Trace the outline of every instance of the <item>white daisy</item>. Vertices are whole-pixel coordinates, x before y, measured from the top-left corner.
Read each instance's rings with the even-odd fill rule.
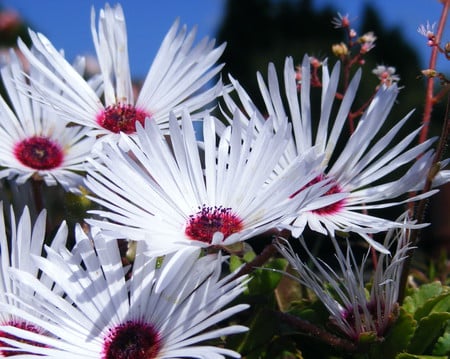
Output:
[[[98,30],[95,25],[95,12],[92,8],[91,23],[92,34],[103,81],[103,93],[99,95],[69,64],[44,35],[30,32],[33,44],[54,68],[54,72],[50,70],[31,53],[23,43],[19,41],[19,46],[30,63],[64,92],[64,96],[53,90],[37,85],[42,95],[42,100],[54,107],[70,121],[92,128],[94,135],[112,135],[122,132],[130,134],[135,133],[135,123],[143,123],[148,116],[162,128],[167,128],[170,110],[179,115],[182,107],[194,112],[211,103],[223,91],[220,80],[214,87],[204,90],[208,84],[221,69],[223,65],[215,65],[226,45],[214,48],[215,42],[206,38],[193,47],[196,30],[188,32],[185,25],[179,30],[179,21],[175,22],[165,37],[141,88],[136,100],[131,79],[127,48],[127,35],[124,16],[121,6],[117,5],[113,8],[107,5],[100,12]]]
[[[431,22],[427,21],[426,25],[421,24],[418,28],[417,30],[419,33],[420,34],[426,37],[427,37],[428,41],[429,41],[429,45],[433,45],[435,42],[436,35],[435,34],[436,23],[435,22],[431,24],[429,23]]]
[[[7,274],[10,267],[18,269],[27,273],[32,277],[40,277],[42,284],[56,293],[57,289],[54,285],[54,282],[44,274],[39,273],[38,267],[34,262],[30,260],[30,255],[41,255],[42,248],[45,238],[46,210],[42,211],[36,219],[33,226],[28,209],[26,206],[17,224],[12,207],[10,211],[10,219],[5,226],[3,212],[0,218],[0,249],[1,253],[0,262],[1,267],[0,274],[0,303],[10,306],[11,310],[0,313],[0,321],[1,325],[5,325],[36,333],[41,333],[46,331],[42,328],[27,321],[28,320],[16,316],[16,311],[23,310],[34,314],[34,309],[22,304],[20,300],[16,300],[13,296],[21,297],[26,295],[31,296],[35,295],[34,291],[17,283],[13,282]],[[53,239],[52,244],[54,248],[65,244],[67,236],[67,225],[63,223]],[[0,331],[0,344],[3,338],[13,338],[15,337],[4,333]],[[3,350],[0,350],[0,357],[7,356]]]
[[[13,178],[19,183],[23,183],[30,178],[44,180],[47,185],[54,185],[59,184],[66,190],[76,191],[83,178],[81,174],[84,169],[84,163],[96,139],[87,136],[88,130],[79,126],[68,126],[66,122],[51,109],[33,98],[32,89],[26,85],[26,76],[20,61],[14,51],[10,51],[9,64],[1,69],[2,77],[11,107],[4,98],[0,98],[0,136],[2,140],[0,144],[0,178]],[[31,71],[29,76],[32,80],[51,87],[38,73]]]
[[[411,248],[409,240],[410,231],[406,229],[409,221],[405,212],[398,220],[405,227],[389,230],[385,237],[384,246],[393,251],[392,255],[383,253],[379,255],[377,265],[373,272],[370,292],[367,291],[365,276],[368,272],[367,260],[370,254],[370,248],[359,265],[348,241],[345,254],[333,236],[332,242],[336,251],[337,269],[333,269],[331,264],[318,259],[314,254],[310,252],[304,240],[300,240],[303,249],[307,255],[307,260],[302,260],[287,241],[278,242],[277,246],[280,252],[289,262],[299,276],[291,276],[300,283],[313,291],[317,297],[324,305],[330,314],[329,323],[349,338],[357,342],[362,334],[372,333],[381,339],[391,324],[395,321],[397,315],[399,288],[404,260],[406,259]]]
[[[11,270],[11,275],[17,282],[36,292],[36,297],[24,296],[14,299],[32,306],[37,311],[34,315],[22,310],[17,310],[16,315],[46,330],[45,334],[33,333],[11,326],[1,326],[0,331],[21,340],[2,338],[5,344],[1,350],[25,352],[28,358],[39,357],[76,359],[85,358],[109,359],[172,358],[188,357],[195,358],[223,358],[227,356],[238,358],[239,354],[223,347],[199,343],[245,331],[246,327],[235,325],[220,327],[219,323],[233,315],[247,308],[247,304],[239,304],[224,308],[244,290],[246,283],[245,277],[232,278],[234,273],[221,278],[221,268],[225,258],[218,255],[207,255],[199,258],[200,249],[188,248],[164,258],[149,256],[143,241],[137,244],[135,260],[131,269],[122,265],[118,242],[97,232],[91,238],[79,226],[76,230],[76,243],[71,252],[64,247],[57,250],[47,249],[49,258],[32,256],[39,268],[64,290],[64,296],[53,293],[37,279],[23,271]],[[0,305],[1,311],[7,312],[15,309],[8,305]]]
[[[256,137],[252,127],[243,128],[238,119],[224,132],[217,146],[216,139],[215,118],[206,117],[203,124],[204,150],[199,149],[190,116],[186,113],[182,117],[182,127],[174,116],[170,118],[170,139],[166,138],[154,121],[147,121],[145,128],[138,124],[136,138],[121,134],[129,153],[114,142],[105,143],[103,148],[98,152],[99,158],[90,162],[91,166],[85,185],[95,195],[91,198],[105,209],[92,212],[112,221],[90,219],[86,221],[105,230],[113,230],[117,236],[139,240],[148,240],[155,251],[170,251],[188,245],[201,246],[233,244],[278,227],[281,221],[292,217],[294,209],[304,206],[327,191],[326,181],[321,181],[290,198],[292,193],[312,181],[317,175],[315,169],[323,159],[311,153],[297,157],[267,186],[267,182],[284,151],[291,130],[288,124],[274,133],[271,121],[266,122]]]
[[[330,178],[334,184],[329,193],[348,193],[333,204],[324,206],[312,202],[308,212],[303,209],[293,224],[297,228],[294,232],[301,233],[306,225],[315,231],[325,234],[332,234],[336,231],[356,231],[379,250],[385,250],[366,234],[382,231],[397,225],[395,221],[383,219],[366,211],[389,207],[426,197],[434,193],[433,191],[403,200],[398,198],[408,192],[422,189],[433,161],[433,152],[430,147],[434,139],[430,139],[419,145],[411,145],[421,128],[414,131],[398,142],[395,138],[410,117],[411,113],[398,122],[384,135],[381,130],[386,123],[388,115],[397,97],[398,89],[395,84],[381,87],[360,119],[354,131],[349,137],[343,130],[356,94],[361,75],[359,70],[352,79],[338,108],[336,119],[330,119],[335,100],[339,78],[340,67],[338,62],[330,75],[325,61],[323,65],[322,94],[320,105],[320,114],[314,115],[311,107],[310,60],[305,55],[302,67],[300,95],[298,90],[292,57],[286,59],[284,72],[285,92],[287,107],[286,111],[274,66],[270,63],[267,86],[259,73],[258,80],[268,115],[279,121],[273,126],[278,127],[287,121],[292,122],[293,130],[292,138],[286,150],[281,167],[288,165],[291,159],[313,148],[325,155],[321,174],[317,179]],[[257,111],[249,96],[236,81],[232,80],[246,113]],[[406,164],[410,166],[408,170],[394,180],[386,181],[387,177]],[[441,171],[433,184],[439,185],[450,180],[449,171]],[[225,96],[227,105],[230,111],[237,111],[237,106],[229,96]],[[344,147],[338,154],[336,150],[337,143],[345,141]]]

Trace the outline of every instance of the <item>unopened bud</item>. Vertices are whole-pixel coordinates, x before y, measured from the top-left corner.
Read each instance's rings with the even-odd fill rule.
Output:
[[[373,32],[367,32],[358,39],[358,42],[363,43],[374,43],[377,39]]]
[[[332,46],[332,51],[335,56],[340,57],[346,56],[348,53],[348,48],[346,44],[342,42],[340,44],[336,44]]]
[[[432,78],[437,76],[437,71],[433,69],[426,69],[421,71],[423,75],[427,77]]]
[[[447,42],[444,47],[444,51],[448,54],[450,53],[450,42]]]
[[[130,262],[134,262],[136,255],[137,242],[135,241],[129,241],[127,250],[125,255],[126,259]]]

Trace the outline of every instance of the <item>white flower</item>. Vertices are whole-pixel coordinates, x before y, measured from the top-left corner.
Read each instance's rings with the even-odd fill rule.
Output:
[[[222,90],[221,81],[207,91],[203,89],[223,67],[214,65],[222,53],[225,45],[214,48],[214,40],[204,39],[193,47],[196,30],[188,32],[185,25],[179,30],[179,21],[175,22],[165,37],[141,88],[136,100],[131,79],[127,48],[127,35],[124,16],[121,6],[117,4],[113,9],[108,5],[100,11],[98,31],[95,26],[95,12],[92,8],[91,25],[93,39],[103,82],[103,93],[97,93],[64,59],[45,36],[30,31],[33,44],[54,68],[54,74],[19,41],[19,46],[30,63],[63,91],[64,95],[35,83],[42,95],[41,100],[58,109],[68,120],[91,128],[93,135],[112,135],[122,132],[131,134],[135,132],[135,123],[144,123],[145,118],[149,117],[163,128],[167,128],[168,119],[170,110],[180,115],[181,107],[187,108],[191,113],[212,102]]]
[[[35,255],[41,255],[42,248],[45,238],[46,210],[42,211],[38,216],[32,226],[29,210],[25,207],[18,223],[11,207],[10,212],[9,222],[4,220],[3,212],[0,216],[0,250],[1,254],[0,261],[0,303],[7,305],[12,309],[7,312],[0,312],[0,321],[1,325],[11,326],[35,333],[40,333],[44,332],[43,328],[27,321],[27,320],[16,316],[17,311],[22,310],[29,313],[35,313],[34,308],[22,304],[21,300],[13,297],[20,298],[26,296],[32,296],[36,295],[33,290],[12,281],[8,275],[8,271],[10,267],[20,270],[35,278],[40,277],[42,285],[47,287],[51,291],[57,292],[58,288],[51,279],[44,274],[40,273],[38,267],[34,262],[30,260],[30,256]],[[67,227],[64,221],[52,241],[52,247],[56,248],[65,244],[67,236]],[[0,351],[0,357],[7,356],[1,349]],[[5,334],[0,332],[0,343]],[[0,206],[3,211],[3,205]]]
[[[162,258],[148,255],[144,241],[137,244],[135,260],[131,268],[123,266],[117,240],[106,237],[95,231],[90,238],[78,225],[76,229],[76,243],[71,252],[64,247],[57,250],[48,249],[48,259],[37,256],[32,258],[41,270],[63,289],[64,295],[57,295],[37,279],[25,272],[17,270],[9,271],[15,281],[35,292],[35,296],[22,296],[14,299],[34,307],[36,315],[17,309],[16,315],[31,323],[44,329],[46,333],[33,333],[10,326],[1,326],[0,331],[17,339],[2,338],[4,352],[12,351],[11,347],[31,357],[64,358],[68,359],[81,358],[113,359],[120,358],[177,358],[181,357],[208,358],[240,357],[238,353],[219,346],[198,344],[202,342],[245,331],[246,327],[235,325],[220,327],[220,322],[247,308],[244,303],[224,308],[244,290],[246,283],[245,277],[232,278],[233,273],[221,278],[221,267],[225,258],[215,254],[199,257],[200,249],[188,248]],[[0,305],[1,311],[7,312],[15,309],[8,305]]]
[[[311,153],[300,156],[279,172],[276,180],[267,183],[282,155],[290,134],[290,129],[287,123],[274,134],[271,120],[266,122],[257,136],[251,127],[244,129],[239,119],[225,131],[216,145],[216,118],[206,117],[203,124],[204,143],[201,150],[196,141],[192,121],[188,114],[183,114],[180,126],[174,116],[170,118],[170,139],[166,138],[154,121],[147,121],[144,129],[138,123],[136,138],[121,134],[128,151],[110,140],[98,153],[99,158],[90,162],[92,168],[87,176],[86,187],[95,195],[91,198],[105,208],[92,212],[112,221],[90,219],[86,221],[105,230],[112,230],[116,236],[138,240],[147,240],[154,251],[171,251],[184,246],[229,245],[279,227],[282,221],[292,217],[295,209],[304,206],[327,191],[327,181],[320,181],[291,199],[291,194],[304,186],[317,176],[315,169],[323,159]]]
[[[418,28],[417,30],[420,35],[427,37],[428,40],[432,40],[435,36],[435,31],[436,23],[430,24],[428,20],[426,24],[426,25],[421,24]]]
[[[375,47],[375,42],[377,39],[373,32],[368,32],[358,38],[358,42],[359,42],[361,47],[360,49],[360,53],[365,54],[371,50]]]
[[[307,256],[307,260],[302,260],[287,241],[277,244],[279,251],[289,262],[298,275],[293,277],[300,283],[313,291],[317,297],[324,305],[330,314],[330,322],[344,334],[351,339],[357,342],[361,334],[371,332],[382,338],[391,323],[395,322],[400,281],[404,261],[407,257],[410,249],[409,237],[410,231],[406,228],[409,221],[405,212],[398,220],[404,224],[403,228],[392,229],[386,234],[384,242],[385,247],[392,250],[393,255],[381,253],[373,273],[370,292],[367,293],[365,277],[368,270],[367,260],[370,254],[370,248],[359,264],[353,253],[349,242],[347,240],[347,249],[344,254],[335,238],[331,237],[336,253],[337,265],[334,270],[332,263],[325,263],[310,252],[304,240],[299,240]],[[308,265],[311,261],[312,265]]]
[[[331,22],[334,26],[334,28],[348,28],[350,25],[349,14],[343,15],[342,14],[338,12],[336,17],[333,17],[332,22]]]
[[[381,83],[387,86],[389,86],[400,81],[400,76],[395,73],[396,71],[395,67],[389,66],[387,67],[383,65],[378,65],[374,70],[373,68],[372,73],[376,75],[379,79]]]
[[[296,228],[293,233],[301,233],[306,225],[315,231],[325,234],[333,234],[336,230],[357,232],[378,250],[385,251],[383,247],[374,241],[366,234],[384,231],[399,224],[394,221],[385,219],[369,211],[397,205],[429,196],[436,191],[432,191],[405,199],[399,198],[406,193],[422,189],[432,164],[434,154],[430,147],[435,139],[430,139],[418,145],[411,145],[421,128],[417,129],[399,141],[395,139],[410,117],[411,113],[396,123],[387,133],[383,134],[382,129],[387,123],[388,115],[396,99],[398,91],[395,83],[388,87],[381,86],[350,136],[343,130],[356,94],[361,75],[359,70],[351,81],[337,109],[336,118],[331,117],[339,80],[340,65],[337,63],[330,75],[326,62],[323,65],[322,85],[320,111],[314,112],[310,97],[310,59],[305,55],[302,67],[302,83],[299,97],[296,80],[296,74],[292,58],[286,58],[284,75],[287,110],[285,109],[279,84],[273,63],[269,65],[268,86],[259,73],[258,80],[268,115],[274,118],[275,128],[287,121],[292,122],[293,130],[292,138],[286,150],[281,167],[289,164],[291,159],[314,148],[325,157],[320,178],[330,178],[334,184],[328,194],[347,193],[328,206],[312,202],[306,212],[304,207],[293,224]],[[245,113],[258,111],[248,95],[237,82],[232,79]],[[438,185],[449,180],[448,171],[442,171],[434,183]],[[409,166],[406,172],[391,179],[386,178],[403,166]],[[238,110],[236,103],[226,96],[227,107],[233,112]],[[343,150],[336,150],[338,144],[344,144]]]
[[[26,85],[26,77],[20,60],[14,52],[10,51],[10,63],[2,68],[1,73],[11,107],[7,103],[4,99],[0,97],[0,138],[0,164],[3,168],[0,172],[0,178],[13,178],[19,183],[23,183],[31,177],[44,180],[47,185],[53,185],[60,184],[65,190],[76,191],[83,178],[80,173],[84,168],[84,163],[91,150],[96,139],[87,136],[88,129],[77,126],[69,125],[51,109],[36,100],[31,88]],[[53,87],[44,81],[38,73],[31,71],[29,76],[33,81],[41,83],[49,88]]]

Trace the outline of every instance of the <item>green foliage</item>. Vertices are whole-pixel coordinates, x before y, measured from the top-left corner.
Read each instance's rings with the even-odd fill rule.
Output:
[[[262,267],[252,271],[252,279],[248,285],[247,293],[254,295],[264,295],[273,292],[279,283],[283,276],[282,271],[286,269],[287,264],[287,260],[280,258],[273,258]],[[230,261],[230,270],[234,271],[242,265],[249,263],[256,257],[254,251],[250,251],[245,253],[242,258],[235,255],[231,256]]]
[[[431,283],[422,285],[419,289],[409,296],[405,297],[404,303],[402,307],[409,313],[414,315],[419,318],[424,316],[427,312],[429,313],[434,305],[439,301],[440,296],[444,289],[442,285],[438,282]],[[417,316],[415,315],[417,311]]]
[[[424,284],[406,299],[403,308],[412,315],[416,321],[414,333],[407,347],[408,357],[406,353],[396,358],[440,358],[440,355],[450,355],[450,349],[449,327],[450,321],[450,291],[448,287],[441,285],[439,282]]]
[[[395,358],[398,353],[403,351],[408,345],[416,327],[416,322],[411,315],[404,310],[400,309],[398,317],[395,322],[386,334],[384,340],[377,343],[370,348],[370,358]]]
[[[408,347],[408,352],[415,353],[426,353],[428,348],[432,346],[440,336],[443,328],[446,324],[450,318],[450,313],[446,312],[441,312],[439,313],[432,313],[422,318],[418,321],[416,329]]]
[[[420,355],[416,355],[405,353],[401,353],[395,358],[400,359],[448,359],[448,356],[438,356]]]
[[[327,311],[323,304],[315,298],[294,300],[287,311],[283,313],[277,312],[277,295],[279,295],[281,277],[279,271],[286,266],[286,262],[273,259],[265,266],[256,270],[252,275],[253,279],[245,295],[245,300],[252,303],[253,314],[245,323],[250,329],[247,333],[232,337],[228,345],[242,354],[245,359],[265,358],[296,359],[322,358],[327,359],[432,359],[447,358],[450,353],[450,288],[436,282],[423,285],[409,294],[393,316],[391,325],[382,338],[373,332],[363,333],[354,344],[333,327],[329,320]],[[235,269],[255,258],[252,252],[241,257],[231,256],[230,266]]]
[[[434,347],[433,351],[433,355],[444,355],[450,353],[450,325],[446,325],[445,331],[444,332],[437,341]]]

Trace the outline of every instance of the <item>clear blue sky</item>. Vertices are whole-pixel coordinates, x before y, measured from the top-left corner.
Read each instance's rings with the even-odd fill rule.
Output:
[[[128,30],[130,61],[132,72],[135,76],[144,76],[147,71],[163,37],[177,16],[190,27],[198,25],[198,38],[205,36],[214,37],[223,13],[226,0],[124,0],[120,2],[124,9]],[[31,25],[34,29],[45,34],[57,48],[63,48],[69,61],[79,54],[93,53],[93,49],[90,31],[90,11],[91,5],[98,9],[104,6],[105,1],[91,0],[0,0],[1,4],[5,7],[17,10]],[[406,37],[421,54],[423,66],[427,63],[427,58],[429,51],[425,43],[426,39],[417,33],[417,27],[427,21],[433,22],[438,21],[442,6],[438,0],[370,0],[370,3],[376,7],[389,27],[399,27]],[[355,27],[358,27],[358,17],[367,0],[313,0],[314,5],[318,8],[331,3],[335,9],[343,14],[349,14],[351,19],[354,19]],[[445,40],[450,42],[450,31],[447,30]],[[448,61],[443,63],[449,71]],[[450,18],[446,27],[450,29]],[[111,6],[117,1],[110,1]]]

